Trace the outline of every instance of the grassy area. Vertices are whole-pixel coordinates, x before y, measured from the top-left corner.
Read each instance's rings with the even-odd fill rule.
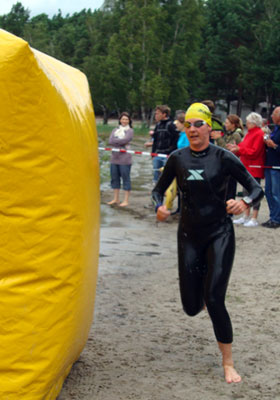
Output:
[[[99,137],[104,140],[104,139],[108,139],[109,136],[112,131],[116,126],[117,128],[117,120],[115,126],[111,125],[105,125],[97,123],[96,128],[97,126],[98,137]],[[134,136],[144,136],[148,137],[148,135],[149,129],[147,128],[135,125],[134,127],[133,125],[134,132]]]

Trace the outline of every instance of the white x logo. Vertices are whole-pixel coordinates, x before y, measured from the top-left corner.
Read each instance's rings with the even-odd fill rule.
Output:
[[[201,174],[205,171],[203,170],[188,170],[190,174],[190,176],[186,179],[189,180],[204,180],[204,179]]]

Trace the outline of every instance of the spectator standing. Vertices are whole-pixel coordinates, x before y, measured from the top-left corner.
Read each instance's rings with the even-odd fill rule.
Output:
[[[241,120],[239,116],[235,114],[229,114],[226,119],[225,122],[225,130],[224,134],[220,131],[215,131],[211,133],[211,137],[216,140],[216,144],[221,147],[226,148],[228,143],[233,144],[238,144],[241,142],[244,135],[243,132],[243,125]]]
[[[170,116],[170,108],[166,105],[157,105],[155,113],[155,118],[157,123],[154,131],[153,136],[152,153],[158,153],[168,155],[172,153],[177,147],[177,142],[179,137],[179,133]],[[154,182],[158,182],[157,181],[160,175],[160,168],[164,166],[168,158],[159,156],[153,157]]]
[[[114,191],[114,199],[106,204],[112,205],[115,204],[123,207],[127,206],[131,189],[130,170],[131,170],[132,158],[131,154],[127,153],[116,152],[112,152],[110,169],[111,175],[111,186]],[[111,134],[109,140],[109,144],[113,146],[114,148],[127,150],[129,148],[129,144],[133,137],[132,121],[129,114],[127,112],[123,112],[120,116],[119,121],[119,127],[114,129]],[[121,204],[119,198],[121,183],[122,178],[124,193],[124,199]]]
[[[275,126],[269,138],[265,139],[266,149],[266,160],[265,164],[267,167],[265,170],[265,193],[267,200],[270,213],[270,219],[261,225],[267,228],[280,228],[280,169],[268,168],[276,166],[276,167],[280,168],[280,105],[274,109],[274,110],[271,116],[273,122]]]
[[[238,156],[246,168],[256,180],[259,184],[264,177],[265,148],[264,139],[264,133],[262,129],[263,121],[261,115],[253,112],[246,117],[246,124],[248,131],[243,141],[239,145],[235,144],[228,144],[227,148]],[[254,227],[258,226],[257,218],[260,206],[260,202],[253,206],[252,218],[250,220],[250,208],[246,209],[243,216],[237,219],[233,220],[233,223],[238,224],[244,224],[245,227]],[[244,196],[248,196],[248,192],[244,188],[243,193]]]
[[[211,100],[204,100],[203,99],[202,104],[205,104],[209,109],[212,114],[212,130],[210,136],[210,142],[214,144],[214,140],[213,135],[217,134],[220,138],[221,137],[224,135],[224,129],[222,121],[218,118],[218,116],[214,114],[215,110],[215,105],[213,101]]]
[[[189,146],[189,141],[186,134],[184,125],[185,119],[185,113],[184,111],[180,111],[176,113],[176,119],[174,123],[177,128],[179,132],[179,138],[177,142],[177,148],[180,149]],[[171,210],[172,209],[174,200],[177,195],[178,201],[178,205],[177,209],[173,214],[179,213],[180,209],[180,196],[177,187],[177,182],[175,177],[173,181],[171,184],[168,188],[165,193],[166,199],[165,206],[166,204],[167,209]]]
[[[243,135],[243,126],[242,122],[239,117],[235,114],[229,114],[225,121],[225,133],[223,134],[219,131],[212,131],[211,135],[212,139],[215,139],[217,145],[221,147],[226,149],[228,144],[238,144],[242,141]],[[235,199],[236,195],[237,181],[231,176],[228,183],[228,187],[226,196],[226,200],[231,199]]]
[[[177,114],[177,118],[174,122],[174,123],[176,127],[179,132],[179,137],[177,143],[177,148],[179,149],[184,147],[189,146],[189,141],[186,134],[184,125],[185,119],[185,112],[181,112]]]

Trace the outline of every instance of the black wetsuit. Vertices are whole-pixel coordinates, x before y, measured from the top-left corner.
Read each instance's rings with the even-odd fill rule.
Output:
[[[263,192],[260,186],[248,172],[238,158],[228,151],[211,144],[203,152],[194,152],[189,147],[178,150],[171,154],[161,176],[152,193],[153,198],[158,206],[162,204],[164,193],[172,181],[176,177],[182,200],[180,221],[178,229],[178,255],[181,298],[184,310],[189,315],[193,316],[201,311],[205,302],[212,321],[216,337],[219,342],[226,343],[232,343],[232,331],[231,322],[225,306],[225,296],[235,253],[235,240],[232,222],[226,211],[226,200],[227,184],[231,176],[249,191],[249,196],[243,199],[249,205],[256,204],[263,196]]]

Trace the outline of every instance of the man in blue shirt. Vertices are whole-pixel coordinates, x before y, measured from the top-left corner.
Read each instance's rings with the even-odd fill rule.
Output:
[[[270,214],[270,219],[261,225],[267,228],[280,228],[280,105],[274,109],[274,110],[271,116],[275,127],[271,134],[269,139],[265,140],[265,143],[267,147],[266,152],[266,160],[265,164],[268,168],[265,168],[265,193],[267,200],[269,208]],[[268,167],[278,167],[276,168],[270,168]]]

